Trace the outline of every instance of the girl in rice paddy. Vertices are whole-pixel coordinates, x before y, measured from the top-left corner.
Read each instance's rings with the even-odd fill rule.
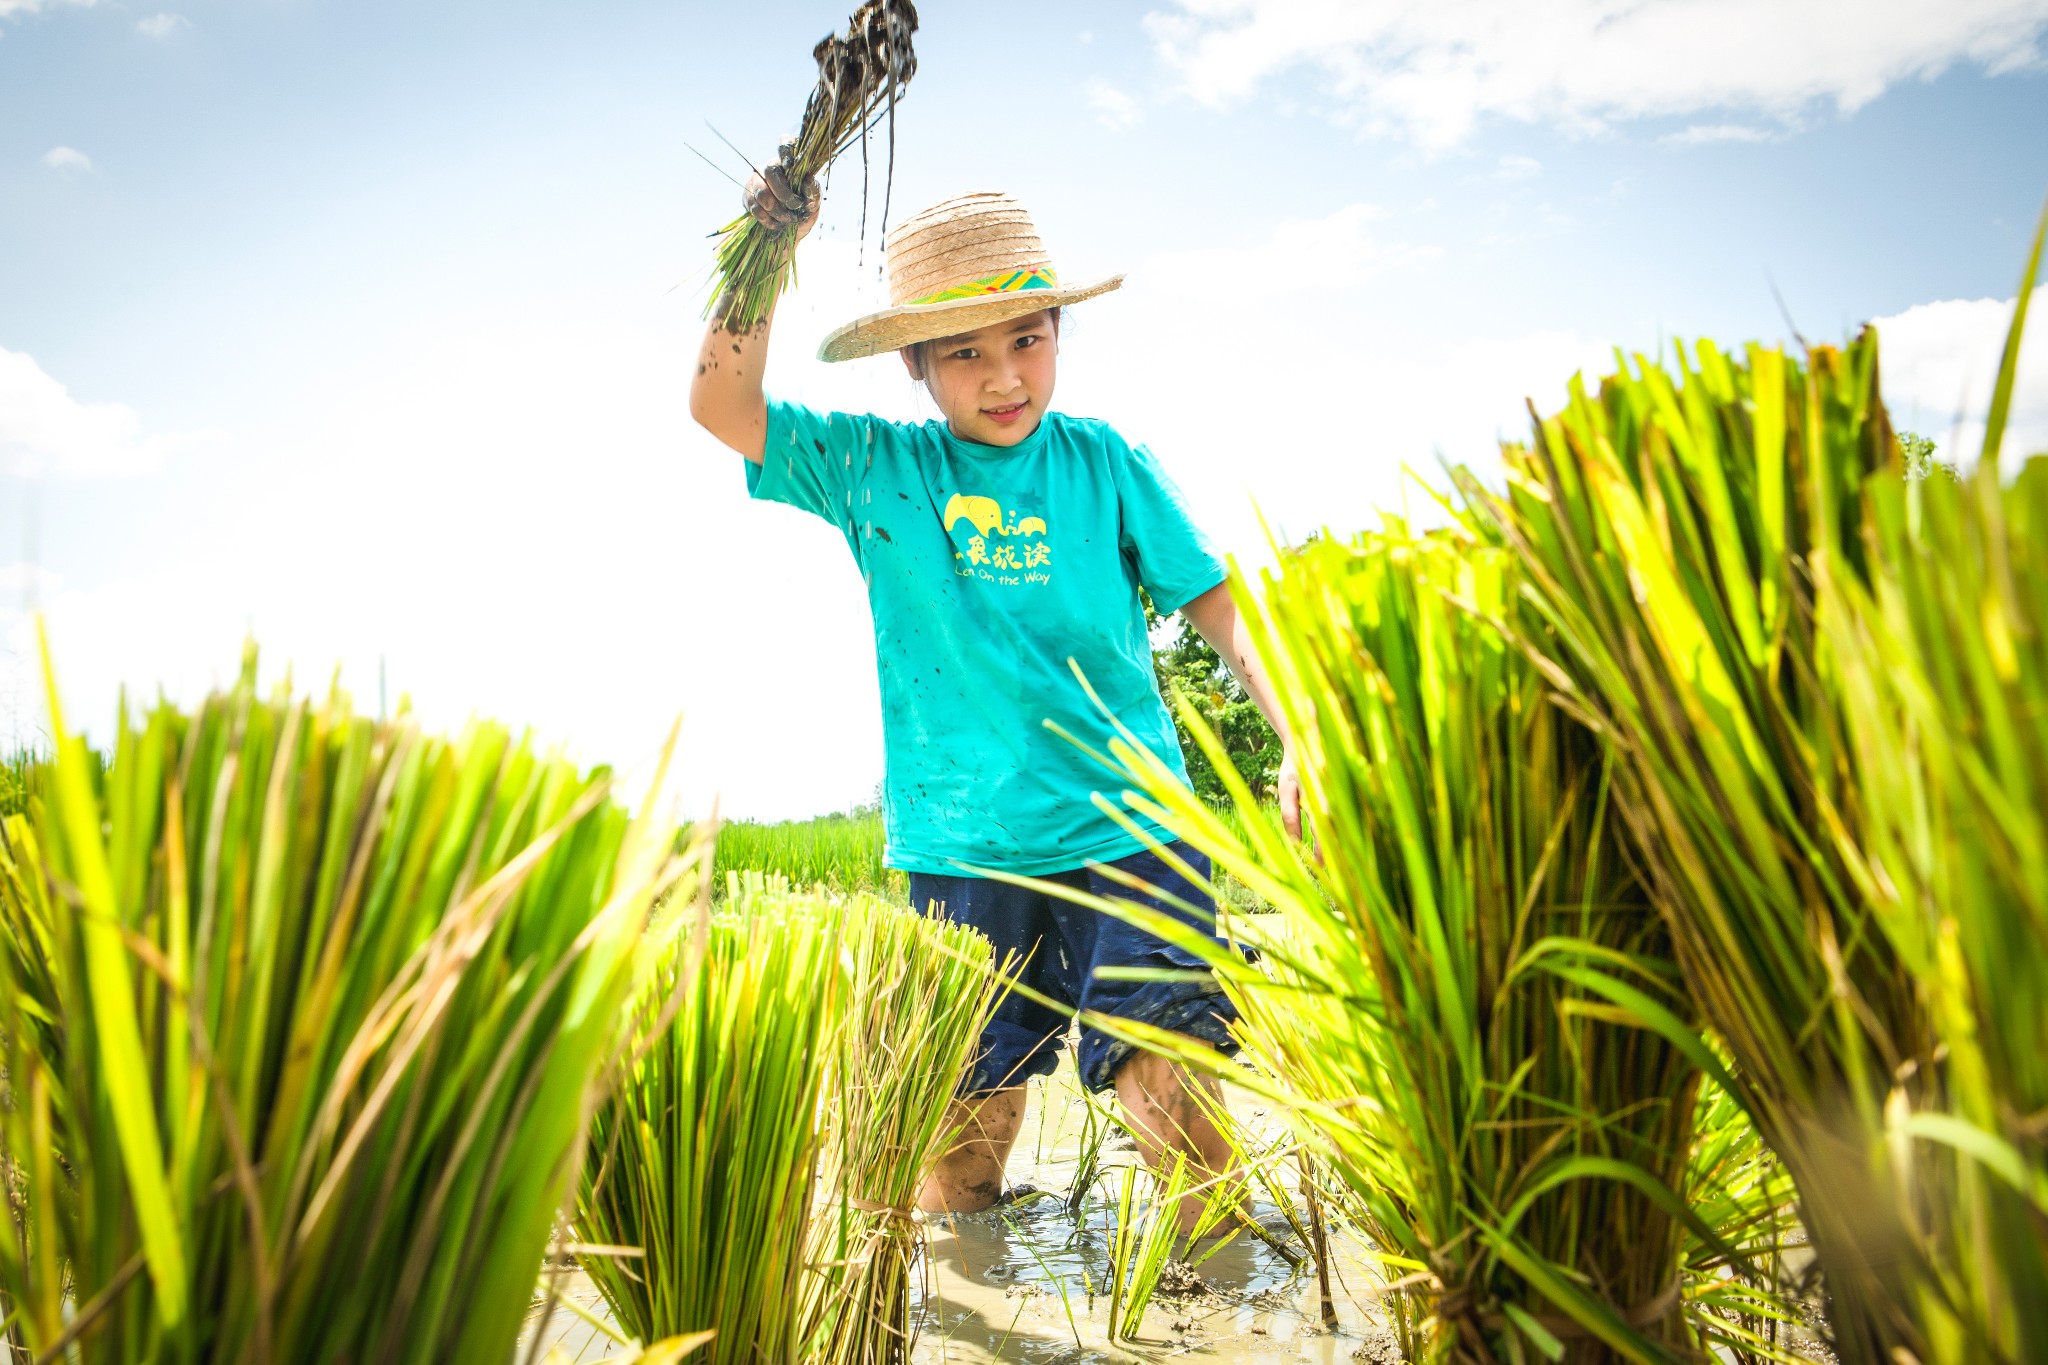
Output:
[[[744,458],[748,493],[810,511],[838,526],[869,589],[885,729],[887,862],[907,872],[916,906],[972,925],[1025,963],[1020,980],[1059,1008],[1013,993],[997,1011],[956,1101],[962,1135],[922,1191],[927,1212],[981,1210],[1006,1197],[1004,1166],[1024,1115],[1025,1081],[1054,1071],[1076,1009],[1154,1024],[1228,1050],[1234,1009],[1208,978],[1133,981],[1099,978],[1102,967],[1199,970],[1196,957],[1116,918],[983,874],[1001,872],[1147,904],[1215,931],[1173,904],[1214,905],[1178,868],[1095,804],[1104,771],[1089,751],[1107,751],[1117,721],[1175,767],[1182,763],[1171,716],[1157,689],[1139,589],[1165,614],[1178,610],[1226,659],[1283,738],[1286,730],[1225,585],[1225,567],[1155,456],[1105,423],[1053,409],[1062,309],[1116,289],[1123,277],[1076,285],[1061,281],[1023,206],[1004,194],[977,192],[942,201],[898,226],[885,242],[891,308],[852,321],[826,338],[819,358],[833,364],[895,351],[944,417],[915,425],[771,400],[762,386],[770,323],[737,334],[713,317],[690,393],[693,418]],[[1177,1150],[1207,1172],[1227,1170],[1230,1150],[1191,1091],[1213,1083],[1084,1028],[1077,1059],[1090,1091],[1116,1090],[1150,1164]],[[815,184],[797,189],[773,166],[748,186],[747,209],[768,226],[810,228],[820,203]],[[1208,858],[1138,817],[1135,824],[1206,879]],[[1291,743],[1278,780],[1288,829],[1298,833],[1298,791]]]

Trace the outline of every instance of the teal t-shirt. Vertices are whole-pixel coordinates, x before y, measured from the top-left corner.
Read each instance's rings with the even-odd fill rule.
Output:
[[[1116,719],[1176,768],[1183,766],[1172,719],[1158,692],[1138,589],[1144,586],[1161,612],[1170,612],[1224,580],[1226,568],[1187,514],[1182,496],[1151,454],[1102,422],[1048,413],[1029,437],[1009,449],[958,440],[940,420],[911,425],[770,401],[763,463],[746,465],[749,493],[815,513],[840,527],[868,585],[885,732],[887,862],[907,871],[958,875],[962,864],[1039,875],[1123,857],[1144,845],[1093,805],[1092,793],[1115,783],[1106,767],[1045,724],[1049,720],[1103,754],[1116,730],[1073,677],[1071,657]]]

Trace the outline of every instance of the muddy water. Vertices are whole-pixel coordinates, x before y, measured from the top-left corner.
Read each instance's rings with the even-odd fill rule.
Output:
[[[1056,1365],[1128,1360],[1131,1353],[1250,1361],[1348,1363],[1355,1357],[1396,1359],[1390,1336],[1362,1316],[1340,1284],[1332,1287],[1338,1319],[1334,1332],[1322,1327],[1315,1275],[1307,1265],[1298,1273],[1266,1243],[1242,1234],[1199,1261],[1190,1293],[1156,1295],[1147,1309],[1137,1339],[1112,1346],[1107,1340],[1109,1245],[1114,1223],[1108,1199],[1122,1167],[1138,1160],[1128,1147],[1103,1152],[1104,1173],[1075,1221],[1065,1200],[1075,1174],[1084,1113],[1071,1071],[1064,1068],[1049,1084],[1034,1087],[1031,1110],[1011,1160],[1010,1179],[1053,1193],[1003,1209],[941,1221],[931,1235],[930,1295],[924,1306],[916,1358],[920,1365],[1009,1361]],[[1355,1289],[1375,1282],[1353,1243],[1340,1231],[1333,1236],[1338,1275]],[[1277,1128],[1248,1095],[1232,1094],[1232,1111],[1254,1128]],[[1292,1243],[1279,1209],[1260,1201],[1253,1217]]]
[[[972,1365],[994,1361],[1063,1365],[1183,1356],[1245,1362],[1314,1362],[1319,1365],[1400,1359],[1390,1334],[1360,1311],[1351,1293],[1376,1281],[1356,1245],[1341,1229],[1334,1232],[1336,1328],[1322,1326],[1315,1274],[1307,1265],[1298,1273],[1267,1244],[1243,1234],[1201,1260],[1185,1293],[1158,1293],[1147,1308],[1137,1339],[1113,1345],[1106,1339],[1108,1252],[1114,1219],[1107,1201],[1123,1166],[1138,1160],[1129,1148],[1103,1152],[1104,1173],[1074,1219],[1065,1200],[1076,1173],[1085,1112],[1069,1067],[1050,1081],[1034,1084],[1030,1110],[1011,1161],[1010,1179],[1048,1193],[984,1213],[940,1220],[931,1229],[927,1295],[918,1312],[917,1365]],[[600,1331],[558,1309],[545,1329],[545,1341],[571,1362],[609,1359],[619,1352]],[[602,1318],[604,1305],[580,1274],[564,1280],[563,1296]],[[1254,1128],[1279,1129],[1250,1096],[1231,1094],[1232,1111]],[[1283,1215],[1270,1203],[1258,1202],[1253,1216],[1292,1245]]]

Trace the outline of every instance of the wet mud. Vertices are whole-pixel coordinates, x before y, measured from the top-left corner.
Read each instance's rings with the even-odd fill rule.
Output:
[[[1139,1159],[1126,1142],[1101,1151],[1099,1174],[1075,1218],[1066,1201],[1080,1161],[1085,1111],[1069,1066],[1031,1088],[1031,1105],[1010,1164],[1011,1181],[1041,1191],[985,1212],[935,1220],[931,1230],[926,1296],[916,1312],[916,1365],[973,1365],[996,1361],[1056,1365],[1176,1358],[1339,1365],[1401,1359],[1390,1332],[1359,1308],[1363,1288],[1378,1280],[1357,1243],[1344,1228],[1332,1229],[1335,1329],[1324,1327],[1312,1263],[1297,1268],[1266,1243],[1243,1233],[1209,1254],[1213,1241],[1194,1249],[1199,1264],[1167,1271],[1134,1339],[1109,1342],[1107,1289],[1113,1217],[1109,1196],[1124,1167]],[[602,1332],[560,1308],[545,1325],[545,1341],[570,1361],[605,1360],[624,1354]],[[560,1292],[586,1311],[603,1318],[603,1303],[584,1276],[565,1275]],[[1262,1200],[1252,1207],[1258,1222],[1299,1253],[1282,1211]],[[1278,1126],[1250,1096],[1233,1093],[1231,1110],[1252,1127]]]

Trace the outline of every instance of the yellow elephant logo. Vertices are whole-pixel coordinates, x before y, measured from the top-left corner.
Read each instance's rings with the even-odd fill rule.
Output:
[[[1047,531],[1046,523],[1040,518],[1036,517],[1026,517],[1019,521],[1015,528],[1015,534],[1020,536],[1034,534],[1045,535]]]
[[[949,534],[958,520],[967,519],[984,535],[1003,532],[1003,519],[1001,507],[995,500],[987,497],[955,494],[949,501],[943,514],[943,523]]]

